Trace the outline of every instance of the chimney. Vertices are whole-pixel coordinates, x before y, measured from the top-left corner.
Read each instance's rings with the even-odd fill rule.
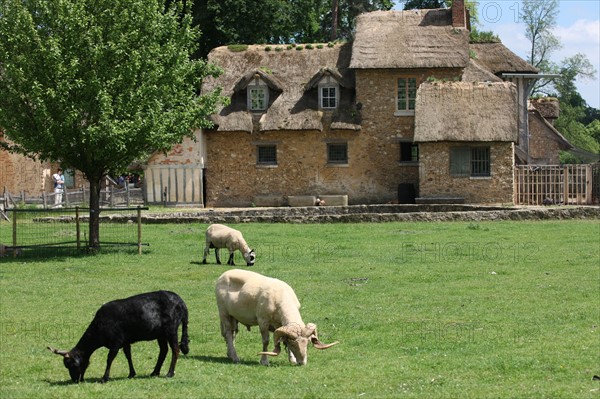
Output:
[[[452,16],[452,26],[456,28],[466,28],[470,30],[470,22],[469,13],[465,6],[465,0],[453,0],[451,8]]]
[[[542,117],[546,119],[550,124],[554,125],[555,120],[558,119],[560,112],[560,108],[558,99],[549,97],[544,97],[536,99],[530,99],[530,105],[538,111]]]

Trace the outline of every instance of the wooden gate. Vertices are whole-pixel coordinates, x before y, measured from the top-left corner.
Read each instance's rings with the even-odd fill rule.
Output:
[[[203,190],[202,167],[196,164],[184,165],[175,164],[177,165],[149,165],[144,167],[144,185],[146,192],[146,196],[148,204],[186,205],[197,206],[203,206]]]
[[[592,165],[526,165],[515,167],[515,178],[514,182],[515,198],[515,205],[549,205],[556,204],[573,205],[592,204]]]

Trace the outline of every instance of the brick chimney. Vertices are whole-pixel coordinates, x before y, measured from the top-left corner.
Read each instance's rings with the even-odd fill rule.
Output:
[[[452,26],[456,28],[466,28],[470,30],[470,20],[469,11],[466,9],[464,0],[453,0],[451,8],[452,14]]]

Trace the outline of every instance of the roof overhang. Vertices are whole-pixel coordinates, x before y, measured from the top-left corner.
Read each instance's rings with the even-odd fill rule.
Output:
[[[529,73],[503,73],[500,75],[504,78],[517,78],[538,79],[551,79],[561,77],[561,75],[559,74],[549,74]]]

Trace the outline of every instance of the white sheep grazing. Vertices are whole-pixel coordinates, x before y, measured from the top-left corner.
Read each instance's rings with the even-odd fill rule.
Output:
[[[239,249],[248,266],[253,266],[255,262],[256,256],[255,251],[249,247],[243,237],[241,232],[221,224],[212,224],[207,228],[206,235],[206,245],[204,251],[203,264],[207,263],[206,259],[211,248],[215,248],[216,264],[221,264],[219,253],[219,248],[227,248],[229,251],[229,259],[227,264],[234,266],[234,252]]]
[[[268,356],[278,356],[281,350],[280,343],[284,343],[288,350],[288,357],[291,364],[306,365],[307,361],[307,348],[309,341],[318,349],[326,349],[338,343],[326,344],[321,343],[317,335],[317,326],[312,323],[304,324],[299,311],[300,304],[294,291],[288,284],[280,280],[245,270],[233,269],[222,274],[218,279],[216,285],[216,296],[221,325],[221,332],[227,344],[227,356],[237,363],[240,359],[237,355],[234,345],[235,336],[238,331],[238,323],[242,323],[250,330],[250,326],[259,326],[262,338],[263,351],[258,353],[261,357],[260,364],[268,365]],[[269,338],[269,331],[274,331],[273,337],[275,348],[273,352],[268,352]]]

